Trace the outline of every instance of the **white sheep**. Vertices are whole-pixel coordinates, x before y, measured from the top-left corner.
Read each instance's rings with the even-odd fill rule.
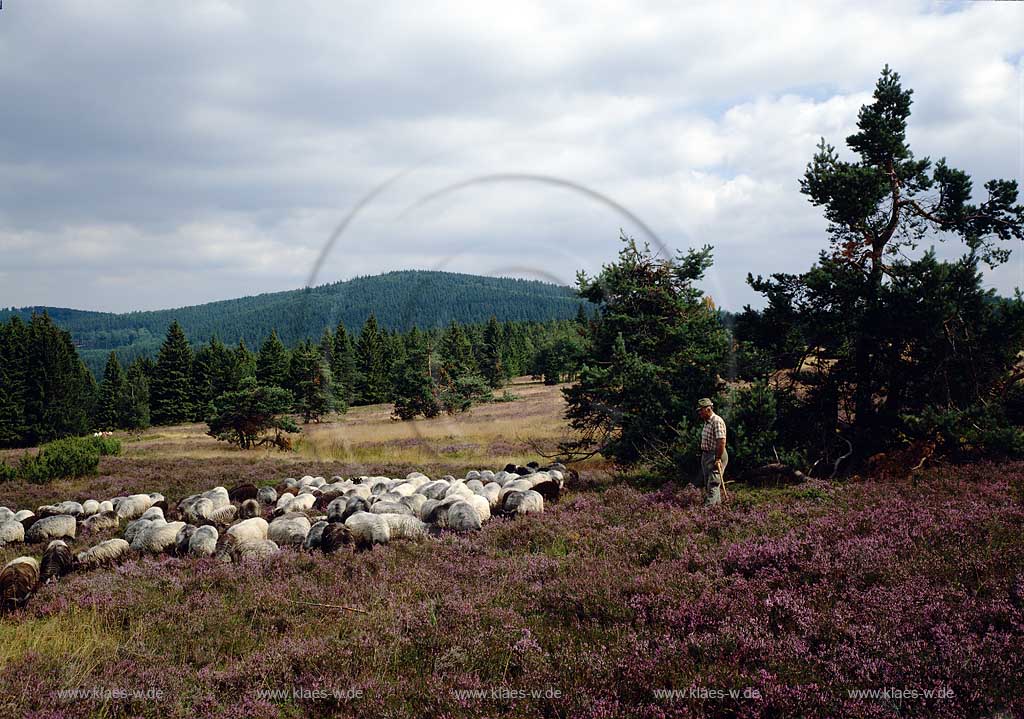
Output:
[[[502,487],[496,482],[487,482],[477,493],[478,495],[486,499],[491,510],[495,510],[499,505],[499,498]]]
[[[266,505],[274,504],[277,499],[277,490],[273,487],[262,487],[258,490],[257,499],[261,504]]]
[[[85,570],[117,563],[127,558],[131,547],[128,542],[120,538],[114,538],[105,541],[78,554],[76,558],[79,566]]]
[[[6,521],[10,519],[14,516],[15,512],[7,507],[3,506],[0,506],[0,522]]]
[[[544,499],[539,493],[532,490],[522,491],[524,492],[515,491],[506,495],[503,505],[503,512],[506,514],[525,515],[530,514],[541,514],[544,510]]]
[[[77,524],[75,518],[69,515],[55,515],[44,517],[37,521],[31,526],[26,534],[27,541],[32,543],[67,538],[75,539]]]
[[[378,501],[370,506],[370,512],[377,514],[385,514],[392,513],[405,514],[412,516],[412,509],[401,501]]]
[[[239,509],[233,505],[228,505],[216,509],[209,515],[209,521],[221,525],[227,525],[234,521]]]
[[[481,523],[488,521],[491,516],[490,505],[487,499],[477,493],[471,496],[466,498],[465,501],[472,506],[480,518]]]
[[[231,560],[235,562],[241,562],[256,559],[260,559],[274,555],[279,551],[278,545],[273,541],[266,539],[247,539],[236,543],[231,547],[230,556]]]
[[[406,505],[412,512],[413,516],[419,517],[421,508],[427,500],[424,495],[417,493],[403,499],[402,503]]]
[[[183,521],[169,522],[162,520],[154,520],[151,525],[138,534],[131,543],[131,550],[153,554],[162,554],[174,546],[178,532],[186,525]]]
[[[161,507],[151,507],[145,511],[139,519],[157,520],[156,519],[166,520],[165,516]]]
[[[357,512],[345,519],[345,524],[351,532],[356,546],[360,548],[368,548],[375,544],[387,544],[390,540],[391,536],[389,523],[382,516],[365,512]]]
[[[114,511],[113,503],[110,500],[106,500],[99,503],[98,513],[110,512]]]
[[[447,517],[447,526],[456,531],[468,531],[479,530],[482,524],[480,516],[475,508],[465,500],[458,500],[449,506]]]
[[[65,501],[57,505],[60,514],[66,514],[77,518],[84,513],[83,505],[75,501]]]
[[[25,534],[24,525],[19,521],[12,518],[0,521],[0,547],[10,544],[24,542],[25,538]]]
[[[261,517],[254,517],[237,523],[228,528],[225,532],[225,536],[230,536],[238,542],[251,539],[267,539],[268,535],[269,525],[267,521]]]
[[[206,525],[196,528],[189,540],[188,552],[191,556],[202,557],[214,556],[219,538],[218,530],[214,527],[209,525]]]
[[[112,510],[107,510],[91,516],[82,521],[81,525],[82,531],[93,532],[118,528],[120,521],[117,514]]]
[[[100,511],[100,503],[94,499],[89,499],[82,503],[83,513],[86,517],[98,514]]]
[[[311,524],[308,518],[303,515],[287,515],[278,518],[269,524],[267,538],[273,541],[280,546],[284,545],[301,546],[311,528]]]
[[[20,522],[24,523],[25,520],[35,516],[35,514],[30,510],[20,510],[14,514],[13,519]]]
[[[420,540],[426,538],[428,533],[428,526],[417,518],[406,514],[381,514],[380,516],[385,520],[388,526],[391,539],[397,539],[402,538],[416,540]]]
[[[115,510],[122,521],[129,521],[141,517],[144,512],[152,506],[154,502],[150,496],[145,494],[137,494],[126,497],[115,503]]]
[[[312,525],[303,542],[303,549],[308,551],[319,548],[324,530],[330,524],[325,520],[320,520]]]
[[[132,544],[137,536],[138,536],[152,525],[157,520],[140,518],[126,524],[124,535],[125,540]]]

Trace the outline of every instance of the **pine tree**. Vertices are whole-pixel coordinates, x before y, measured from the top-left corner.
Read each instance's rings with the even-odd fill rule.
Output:
[[[428,418],[437,416],[441,410],[437,387],[431,375],[431,365],[430,348],[424,335],[414,326],[406,338],[406,354],[396,374],[394,415],[403,420],[410,420],[420,414]]]
[[[331,384],[330,370],[320,354],[320,348],[309,343],[301,343],[292,353],[289,371],[289,387],[294,398],[294,410],[302,415],[307,424],[311,419],[319,422],[322,416],[332,410],[334,405],[334,396]]]
[[[278,337],[276,330],[272,330],[270,335],[264,342],[260,349],[256,359],[255,376],[259,384],[269,386],[286,387],[288,380],[289,358],[288,351]]]
[[[146,371],[146,364],[143,358],[139,358],[129,366],[126,378],[125,391],[121,398],[118,413],[125,429],[146,429],[150,424],[150,403],[149,386]]]
[[[18,446],[23,443],[27,430],[25,415],[27,339],[27,328],[18,316],[12,316],[9,322],[0,324],[0,446]]]
[[[26,431],[23,441],[31,445],[65,436],[84,434],[89,428],[95,381],[78,356],[69,333],[58,328],[47,314],[32,316],[27,328],[25,417]]]
[[[326,327],[322,332],[319,345],[319,350],[322,358],[327,364],[329,368],[332,363],[333,359],[334,337],[329,327]]]
[[[256,370],[256,355],[248,348],[244,338],[240,338],[233,352],[233,361],[232,370],[227,382],[225,391],[233,391],[238,389],[245,378],[250,377],[255,378]]]
[[[358,374],[356,380],[356,395],[359,404],[376,404],[388,401],[390,392],[387,361],[386,361],[384,340],[379,330],[375,316],[371,314],[366,321],[360,333],[356,347],[356,359]]]
[[[193,415],[192,399],[194,395],[191,385],[193,354],[180,323],[175,320],[169,327],[165,340],[161,347],[150,387],[152,421],[156,424],[173,424],[188,421]]]
[[[356,382],[356,365],[355,352],[351,338],[343,323],[339,323],[334,334],[334,344],[331,357],[331,369],[336,395],[340,404],[346,408],[353,402]]]
[[[128,391],[127,379],[115,352],[111,352],[108,358],[102,382],[100,386],[96,418],[96,425],[102,429],[115,429],[123,427],[124,419],[121,414],[124,401],[123,397]]]
[[[481,374],[492,388],[500,388],[506,379],[506,370],[502,357],[502,332],[496,316],[492,315],[486,327],[481,344]]]

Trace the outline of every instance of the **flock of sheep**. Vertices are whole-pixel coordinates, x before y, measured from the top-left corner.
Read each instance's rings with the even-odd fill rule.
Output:
[[[470,470],[462,480],[449,475],[435,481],[416,471],[401,480],[378,476],[347,479],[306,476],[286,479],[278,488],[241,484],[229,490],[220,487],[184,498],[172,506],[161,493],[139,494],[105,500],[68,501],[17,512],[0,505],[0,547],[20,542],[47,543],[40,562],[32,556],[21,556],[6,564],[0,574],[0,612],[23,605],[39,585],[76,570],[86,570],[121,562],[133,554],[215,557],[227,562],[268,556],[287,546],[330,553],[348,544],[360,550],[398,538],[418,540],[445,529],[461,532],[476,530],[494,514],[509,516],[543,513],[545,502],[558,501],[568,469],[558,463],[544,468],[532,463],[525,467],[509,465],[499,472]],[[108,539],[74,555],[65,540],[123,527],[123,537]]]

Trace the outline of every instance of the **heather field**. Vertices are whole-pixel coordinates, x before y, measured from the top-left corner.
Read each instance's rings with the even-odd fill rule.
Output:
[[[577,466],[581,478],[541,516],[490,520],[477,534],[446,534],[419,544],[399,541],[364,552],[326,555],[287,550],[270,559],[233,566],[208,559],[133,559],[114,569],[75,574],[42,588],[26,608],[0,619],[0,717],[297,717],[331,715],[361,717],[903,717],[1024,717],[1024,464],[935,469],[910,482],[857,480],[769,489],[733,485],[729,505],[706,511],[696,490],[682,481],[663,484],[617,475],[599,461]],[[521,383],[512,388],[519,400],[479,407],[456,419],[391,423],[386,407],[359,408],[337,420],[309,429],[293,454],[234,451],[204,436],[201,425],[155,429],[126,441],[123,456],[104,458],[98,477],[43,486],[0,484],[0,504],[20,508],[61,500],[158,490],[175,499],[193,491],[245,481],[271,485],[288,476],[424,471],[432,476],[531,460],[562,433],[558,389]],[[41,545],[0,549],[3,562]],[[75,549],[107,537],[78,538]]]

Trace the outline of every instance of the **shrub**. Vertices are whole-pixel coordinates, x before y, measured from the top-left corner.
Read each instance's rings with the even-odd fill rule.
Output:
[[[104,454],[118,454],[120,450],[120,441],[109,438],[85,437],[72,437],[51,442],[43,446],[36,455],[27,455],[22,458],[17,470],[17,475],[31,483],[40,484],[61,478],[78,477],[95,473],[98,467],[100,456]]]
[[[16,467],[10,466],[4,462],[0,462],[0,483],[10,481],[12,481],[17,478],[17,471]]]

